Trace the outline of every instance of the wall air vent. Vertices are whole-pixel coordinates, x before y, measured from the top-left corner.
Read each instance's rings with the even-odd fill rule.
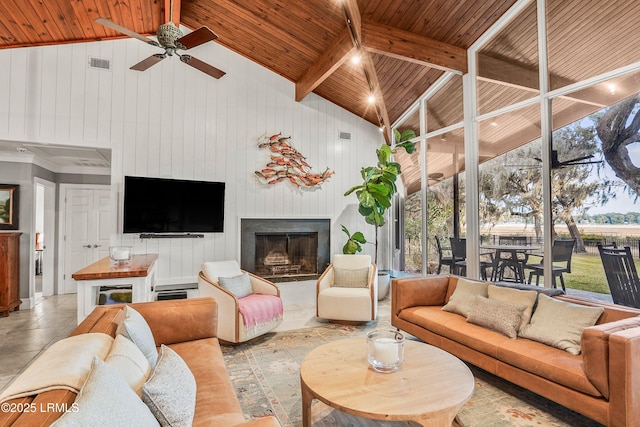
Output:
[[[351,140],[351,133],[347,132],[344,132],[340,131],[339,134],[339,139],[344,140]]]
[[[89,65],[91,68],[95,68],[99,69],[108,70],[110,69],[110,61],[111,60],[98,58],[90,57],[89,60]]]

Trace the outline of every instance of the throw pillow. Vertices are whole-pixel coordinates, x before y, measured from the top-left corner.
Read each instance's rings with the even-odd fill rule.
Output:
[[[333,286],[336,287],[364,288],[368,287],[370,267],[355,269],[334,268],[334,282]]]
[[[518,328],[520,330],[529,324],[537,298],[538,293],[534,291],[528,291],[490,285],[488,288],[488,298],[506,302],[520,306],[525,306],[525,309],[521,317],[521,322]]]
[[[575,355],[579,354],[581,350],[581,336],[584,329],[594,325],[604,310],[604,307],[589,307],[565,302],[540,294],[538,298],[538,304],[529,324],[520,332],[520,336],[564,350]]]
[[[249,275],[246,272],[237,276],[229,277],[218,277],[220,286],[232,293],[239,299],[247,296],[253,293],[252,287]]]
[[[122,376],[107,364],[98,358],[94,357],[91,370],[74,403],[69,408],[52,426],[61,427],[77,427],[110,425],[115,426],[159,426],[158,422],[148,408],[129,386]]]
[[[491,329],[513,339],[517,338],[517,334],[523,313],[527,307],[523,305],[516,305],[499,300],[486,298],[482,296],[476,296],[474,304],[466,321],[471,323]]]
[[[125,316],[124,320],[118,328],[117,333],[123,335],[134,343],[143,353],[149,362],[152,368],[155,366],[158,355],[153,334],[148,324],[142,315],[130,306],[126,305],[124,309],[125,311]]]
[[[142,398],[162,426],[191,426],[194,417],[196,396],[196,383],[193,375],[184,360],[173,350],[162,344],[158,362],[150,378],[143,386]]]
[[[145,356],[135,344],[123,335],[117,335],[105,362],[113,368],[125,378],[131,388],[141,397],[142,392],[142,387],[151,373],[151,365]]]
[[[488,282],[471,281],[463,278],[459,278],[456,287],[447,304],[441,308],[442,310],[459,314],[467,318],[475,302],[475,297],[479,295],[485,297],[489,296],[488,295],[487,289],[490,283]]]

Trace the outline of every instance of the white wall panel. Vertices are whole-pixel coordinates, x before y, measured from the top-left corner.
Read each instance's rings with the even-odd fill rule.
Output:
[[[124,175],[133,175],[221,181],[226,182],[225,233],[207,234],[204,239],[139,239],[137,235],[114,234],[111,242],[132,245],[136,253],[159,253],[159,276],[161,283],[195,281],[201,263],[206,260],[237,258],[239,249],[239,219],[243,217],[261,218],[332,218],[331,253],[339,252],[345,240],[339,226],[344,223],[351,231],[360,230],[373,240],[373,227],[366,225],[358,213],[355,196],[343,197],[344,192],[360,180],[360,167],[376,162],[375,149],[383,140],[376,127],[311,93],[301,102],[295,102],[293,83],[212,42],[195,49],[193,55],[227,72],[223,78],[216,80],[182,63],[175,57],[166,59],[144,72],[131,71],[129,67],[157,51],[133,39],[103,42],[0,51],[0,76],[11,83],[0,89],[0,139],[105,147],[112,148],[112,194],[120,228]],[[328,167],[336,173],[317,190],[300,189],[287,182],[266,186],[256,179],[254,171],[265,168],[271,152],[258,149],[258,136],[279,132],[291,137],[295,148],[303,154],[316,174]],[[112,69],[107,71],[88,68],[89,55],[111,60]],[[338,140],[339,131],[351,132],[351,141]],[[368,244],[365,252],[373,254],[373,246]],[[39,123],[34,129],[26,124]]]

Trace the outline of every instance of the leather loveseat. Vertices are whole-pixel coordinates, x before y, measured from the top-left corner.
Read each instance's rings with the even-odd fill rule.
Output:
[[[640,310],[564,295],[555,296],[550,300],[567,302],[583,306],[602,307],[603,311],[594,325],[583,329],[580,339],[581,352],[576,355],[540,342],[520,337],[512,338],[470,322],[462,315],[442,310],[456,289],[459,277],[446,275],[435,275],[427,277],[395,279],[392,284],[392,325],[430,344],[440,348],[484,370],[547,398],[605,425],[615,427],[639,426],[640,413]]]
[[[217,336],[217,302],[211,298],[196,298],[192,299],[174,300],[129,304],[142,315],[149,325],[158,347],[163,343],[174,350],[186,363],[196,380],[196,399],[193,425],[213,426],[279,427],[281,423],[273,416],[246,421],[227,373]],[[35,395],[14,399],[7,402],[14,408],[22,408],[26,411],[0,411],[0,426],[20,425],[29,426],[48,426],[61,416],[61,412],[48,409],[58,407],[71,407],[76,397],[76,393],[68,390],[51,390]],[[115,337],[118,326],[123,322],[124,314],[123,305],[98,306],[72,333],[71,336],[93,332],[103,333]],[[104,420],[104,425],[109,425],[108,420]],[[104,396],[105,401],[110,396]]]

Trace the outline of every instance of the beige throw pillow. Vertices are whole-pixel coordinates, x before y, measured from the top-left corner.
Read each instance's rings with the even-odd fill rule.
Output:
[[[142,387],[151,373],[152,368],[146,357],[134,343],[122,335],[117,335],[110,351],[105,361],[109,365],[125,378],[131,388],[141,397],[142,392]]]
[[[581,354],[581,334],[584,329],[594,325],[604,310],[604,307],[590,307],[569,303],[540,294],[538,298],[538,304],[529,324],[520,332],[520,336],[564,350],[574,355]]]
[[[531,291],[519,290],[500,286],[490,285],[488,288],[488,298],[506,302],[512,304],[519,306],[525,306],[525,309],[521,317],[521,322],[517,330],[522,330],[525,326],[529,324],[532,314],[534,306],[536,302],[538,293],[535,291]]]
[[[369,267],[357,269],[347,269],[334,267],[334,287],[364,288],[368,287],[369,277]]]
[[[467,319],[467,322],[482,326],[500,333],[512,339],[517,338],[517,335],[523,313],[527,307],[523,305],[516,305],[495,299],[491,299],[476,295],[475,302]]]
[[[490,283],[488,282],[471,281],[460,277],[457,282],[456,288],[446,305],[442,307],[442,310],[459,314],[468,317],[475,302],[475,298],[479,295],[485,297],[489,296],[488,295],[487,289]]]
[[[182,427],[188,427],[192,425],[195,411],[196,393],[196,384],[194,376],[182,358],[174,350],[162,344],[157,364],[149,380],[144,384],[142,398],[144,402],[155,416],[161,426]]]

